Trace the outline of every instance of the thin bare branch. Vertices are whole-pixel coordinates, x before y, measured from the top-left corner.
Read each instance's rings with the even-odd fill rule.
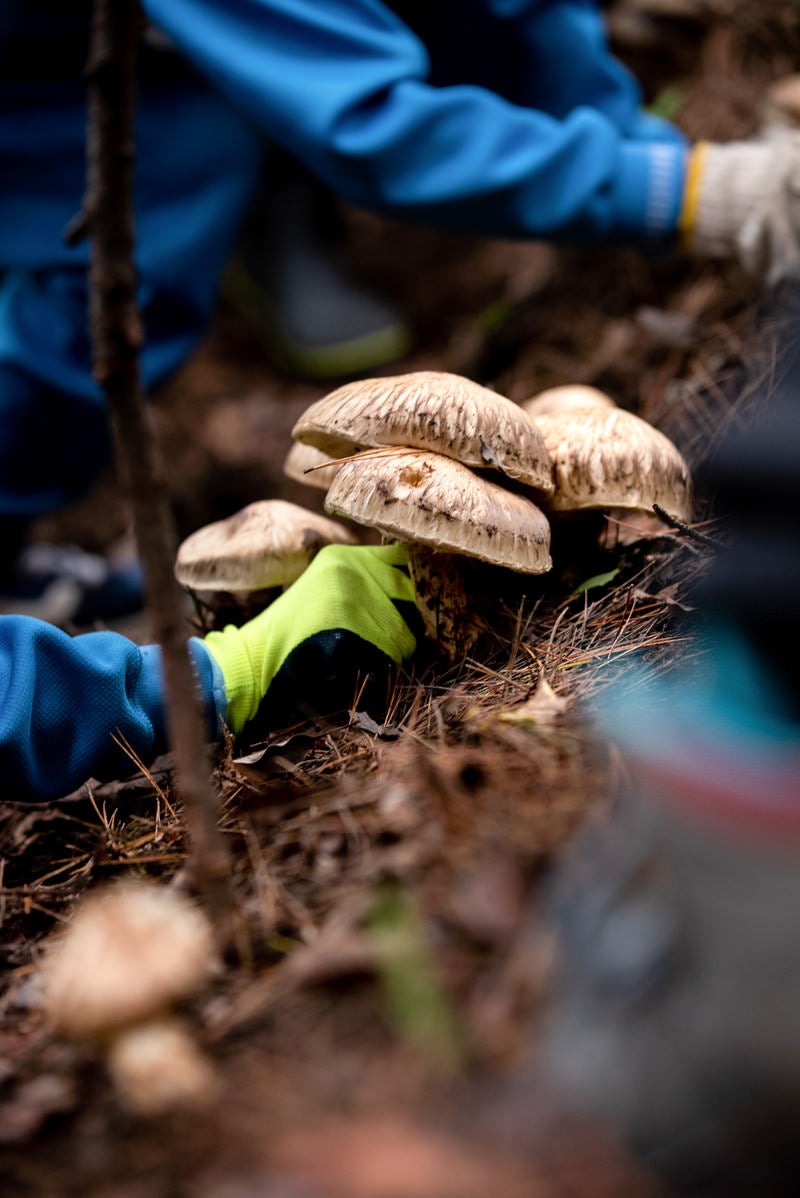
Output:
[[[87,213],[91,244],[90,271],[90,314],[94,377],[105,392],[119,467],[131,500],[138,546],[146,577],[147,596],[156,639],[162,647],[169,737],[174,754],[177,789],[181,797],[191,844],[190,866],[196,887],[216,912],[229,909],[229,857],[217,823],[217,799],[211,784],[205,729],[188,645],[180,592],[173,575],[176,539],[164,472],[142,394],[138,355],[144,337],[136,296],[133,200],[135,83],[137,50],[143,24],[138,0],[95,0],[90,55],[86,73],[89,88],[87,193],[81,212]],[[78,234],[87,220],[82,216],[77,223]]]

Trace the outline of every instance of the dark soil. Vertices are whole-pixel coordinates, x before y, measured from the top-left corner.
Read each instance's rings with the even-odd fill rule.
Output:
[[[434,657],[399,683],[383,726],[357,715],[350,723],[283,730],[261,746],[226,746],[214,759],[239,921],[238,949],[186,1013],[219,1072],[219,1094],[212,1106],[141,1120],[124,1113],[95,1054],[54,1037],[38,1010],[37,965],[44,941],[87,889],[128,874],[185,887],[187,843],[170,791],[169,759],[121,783],[86,788],[56,807],[36,810],[0,803],[0,1044],[0,1194],[18,1196],[265,1198],[512,1198],[645,1198],[662,1192],[606,1131],[558,1123],[536,1076],[536,1047],[551,974],[552,948],[541,913],[553,858],[585,819],[602,819],[619,769],[612,749],[594,739],[583,713],[639,654],[666,669],[693,649],[682,619],[711,548],[671,526],[633,543],[611,521],[598,545],[564,540],[553,574],[536,586],[503,576],[482,601],[493,629],[465,663],[450,668]],[[737,267],[700,265],[618,249],[592,251],[474,240],[404,227],[343,207],[350,267],[403,305],[416,328],[416,348],[392,372],[434,367],[464,374],[518,400],[559,382],[593,383],[667,432],[696,468],[731,421],[745,420],[771,371],[774,325],[760,319],[758,294]],[[238,316],[222,303],[209,338],[154,406],[181,535],[254,499],[278,495],[321,510],[321,492],[289,481],[281,472],[295,418],[328,387],[296,381],[276,368]],[[733,138],[756,127],[758,98],[768,81],[792,70],[800,45],[800,24],[795,4],[707,3],[697,22],[656,19],[652,46],[617,43],[648,91],[693,136]],[[125,502],[110,477],[77,509],[40,530],[101,548],[126,528]],[[700,495],[695,529],[714,532],[714,507]],[[614,570],[613,582],[574,594],[579,583]],[[146,641],[147,621],[128,630]]]

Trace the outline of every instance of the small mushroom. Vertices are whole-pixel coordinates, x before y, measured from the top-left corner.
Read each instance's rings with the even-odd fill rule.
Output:
[[[94,892],[82,901],[64,931],[54,938],[42,962],[42,988],[44,1011],[52,1026],[67,1037],[102,1051],[122,1103],[137,1114],[156,1114],[179,1105],[195,1105],[209,1100],[216,1085],[211,1065],[198,1048],[187,1026],[174,1016],[173,1007],[191,996],[207,981],[215,965],[212,930],[199,909],[169,890],[139,881],[125,881]]]
[[[613,404],[591,399],[583,406],[569,399],[559,408],[551,397],[544,406],[538,396],[520,405],[542,432],[553,462],[555,487],[547,502],[553,512],[619,509],[651,514],[656,504],[680,521],[691,517],[692,489],[689,469],[681,454],[667,437],[641,418]]]
[[[461,376],[444,372],[421,371],[384,378],[361,380],[347,384],[311,405],[293,427],[293,438],[318,449],[335,459],[346,457],[362,449],[390,446],[411,447],[435,452],[474,468],[491,469],[547,494],[552,488],[552,472],[548,454],[538,430],[527,421],[516,403]]]
[[[538,416],[590,407],[597,407],[607,409],[617,407],[615,401],[604,392],[591,386],[580,384],[568,384],[547,389],[524,401],[521,406],[528,416]]]
[[[426,630],[453,661],[468,650],[480,632],[458,562],[462,556],[523,573],[541,574],[551,569],[548,520],[531,500],[487,480],[464,465],[442,455],[418,449],[400,448],[359,455],[342,463],[326,497],[325,509],[409,543],[410,570]]]
[[[287,501],[274,499],[253,502],[228,518],[202,527],[188,536],[179,547],[175,565],[175,574],[179,583],[191,591],[211,593],[217,599],[206,604],[223,622],[227,619],[240,620],[262,609],[274,597],[275,592],[296,580],[323,546],[333,543],[350,544],[356,542],[352,532],[342,525]]]
[[[299,441],[294,441],[284,462],[284,474],[293,480],[323,490],[327,490],[338,469],[338,464],[327,454],[311,445],[305,444]]]

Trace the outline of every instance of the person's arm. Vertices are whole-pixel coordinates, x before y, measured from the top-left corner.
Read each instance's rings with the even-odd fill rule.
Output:
[[[46,623],[26,616],[0,616],[0,796],[3,800],[28,801],[54,798],[72,791],[90,777],[105,779],[130,773],[134,763],[121,746],[125,741],[143,762],[151,761],[166,748],[160,649],[154,646],[139,647],[122,635],[107,630],[73,637]],[[215,735],[214,668],[202,648],[193,651],[201,689],[206,696],[210,739]]]
[[[634,76],[610,51],[605,20],[596,0],[476,0],[503,32],[505,50],[498,55],[494,71],[497,92],[518,105],[542,110],[561,120],[579,107],[589,107],[606,116],[626,139],[668,142],[685,146],[686,138],[673,124],[643,111],[642,89]],[[512,70],[505,69],[510,59]]]
[[[330,546],[322,550],[298,580],[261,614],[240,628],[232,626],[189,641],[210,741],[219,738],[223,722],[235,734],[246,732],[250,739],[314,715],[344,712],[354,703],[379,712],[386,701],[393,670],[415,652],[418,618],[404,546]],[[123,743],[145,764],[167,748],[160,648],[138,645],[110,630],[73,637],[41,621],[16,615],[0,618],[0,800],[28,802],[55,799],[75,789],[91,777],[101,780],[128,775],[136,768]]]
[[[562,118],[512,103],[486,88],[469,84],[435,87],[430,81],[430,62],[424,44],[380,0],[176,0],[144,0],[148,16],[205,75],[270,136],[300,158],[317,175],[353,204],[436,226],[483,235],[600,241],[671,237],[676,226],[683,188],[685,151],[681,144],[628,140],[602,106],[576,108]],[[599,82],[592,89],[611,110],[613,87]]]

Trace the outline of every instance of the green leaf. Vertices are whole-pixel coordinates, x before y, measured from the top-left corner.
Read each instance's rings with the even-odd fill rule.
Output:
[[[572,597],[578,596],[592,589],[605,586],[614,580],[620,572],[619,567],[608,572],[596,575],[586,580],[577,586],[572,593]]]
[[[379,970],[389,1017],[397,1033],[404,1039],[414,1044],[445,1069],[458,1063],[462,1051],[461,1035],[455,1014],[439,982],[435,965],[426,937],[422,917],[412,897],[398,886],[388,885],[381,888],[368,925],[378,951]]]
[[[688,89],[682,85],[672,84],[663,89],[645,109],[650,114],[668,120],[674,119],[683,107],[688,97]]]
[[[499,298],[486,306],[478,315],[478,321],[485,334],[489,334],[503,327],[509,320],[513,314],[514,310],[513,306],[504,298]]]

